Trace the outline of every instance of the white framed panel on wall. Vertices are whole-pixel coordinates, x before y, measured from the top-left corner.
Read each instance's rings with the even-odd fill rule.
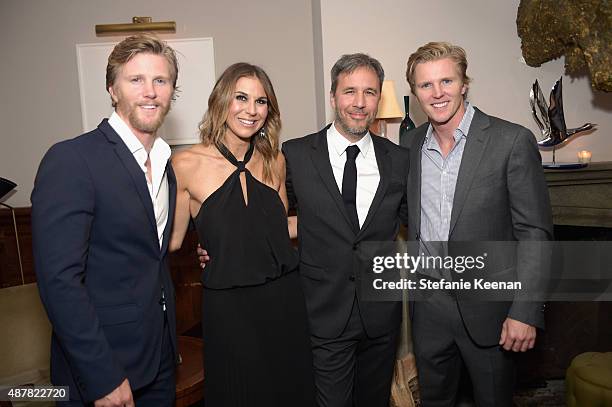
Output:
[[[212,38],[195,38],[193,39],[178,39],[165,41],[176,51],[179,67],[179,72],[177,84],[179,89],[178,96],[158,133],[169,145],[195,144],[199,142],[198,125],[207,107],[208,98],[215,84],[214,50]],[[109,43],[81,44],[76,45],[83,132],[94,130],[103,118],[109,117],[113,110],[109,94],[105,88],[105,81],[107,61],[112,49],[119,42]]]

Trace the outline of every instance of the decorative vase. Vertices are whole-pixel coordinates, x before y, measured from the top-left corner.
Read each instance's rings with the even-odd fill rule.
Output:
[[[416,127],[409,115],[409,96],[404,96],[405,116],[400,125],[399,130],[399,144],[402,146],[406,146],[408,141],[407,138],[407,133]]]

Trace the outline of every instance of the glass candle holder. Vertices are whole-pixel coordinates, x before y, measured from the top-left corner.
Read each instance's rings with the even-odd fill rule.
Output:
[[[591,160],[592,154],[591,152],[586,150],[581,150],[583,151],[578,152],[578,158],[580,163],[588,164]]]

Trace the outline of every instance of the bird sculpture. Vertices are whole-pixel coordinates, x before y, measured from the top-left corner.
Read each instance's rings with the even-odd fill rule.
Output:
[[[537,142],[540,147],[554,147],[565,142],[571,136],[587,130],[593,129],[596,125],[591,123],[587,123],[577,128],[568,129],[565,122],[563,106],[562,91],[562,78],[560,78],[553,87],[550,94],[549,105],[547,104],[537,79],[534,83],[530,92],[530,102],[533,116],[539,127],[543,137]]]

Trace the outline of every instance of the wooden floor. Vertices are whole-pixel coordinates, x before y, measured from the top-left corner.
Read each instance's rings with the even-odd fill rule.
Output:
[[[559,379],[555,380],[548,380],[539,387],[529,388],[518,388],[515,392],[513,399],[513,403],[514,407],[562,407],[566,406],[565,397],[565,383],[564,379]],[[455,407],[477,407],[470,394],[464,394],[457,403]]]

